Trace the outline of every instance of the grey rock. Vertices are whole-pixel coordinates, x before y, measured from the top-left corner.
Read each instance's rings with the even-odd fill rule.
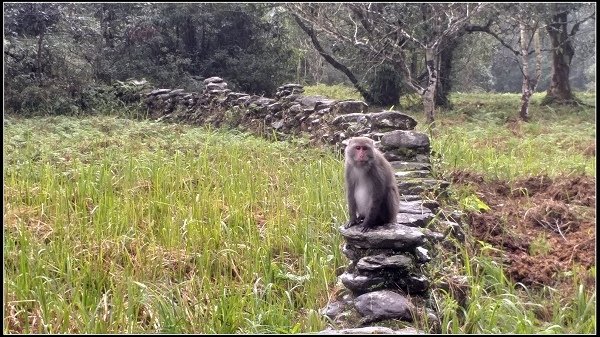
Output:
[[[431,259],[431,258],[428,253],[429,253],[427,249],[423,248],[425,247],[418,246],[417,248],[416,246],[414,253],[416,257],[418,262],[423,263],[429,262]]]
[[[184,89],[176,89],[172,90],[169,94],[170,97],[182,94],[184,91]]]
[[[382,249],[374,248],[366,249],[368,248],[361,248],[353,246],[345,242],[342,247],[342,251],[351,261],[356,262],[364,257],[383,254],[386,255],[392,255],[401,254],[401,251],[387,248]]]
[[[432,213],[432,209],[428,207],[427,206],[426,202],[421,200],[418,200],[414,201],[400,201],[399,206],[400,204],[399,212],[401,213],[424,214],[428,213]]]
[[[404,335],[425,334],[425,332],[411,327],[407,327],[399,330],[394,330],[390,328],[386,327],[373,326],[372,327],[349,328],[337,330],[331,329],[327,329],[319,332],[316,334],[331,334],[335,335],[340,334],[364,334],[368,335],[373,334],[385,334]]]
[[[363,113],[353,113],[351,114],[347,114],[338,116],[332,120],[331,124],[335,126],[340,125],[346,123],[356,123],[364,125],[368,125],[370,123],[370,119],[369,116]]]
[[[360,295],[355,300],[355,306],[357,310],[364,318],[366,322],[370,322],[379,321],[387,319],[399,319],[409,321],[413,321],[412,314],[415,310],[415,306],[405,297],[397,293],[387,290],[382,290]]]
[[[156,89],[147,94],[148,98],[150,96],[154,96],[163,94],[167,93],[171,91],[171,89]]]
[[[428,225],[430,221],[436,217],[430,212],[428,213],[417,214],[413,213],[398,213],[396,218],[398,223],[401,224],[412,227],[424,227]]]
[[[206,86],[206,90],[225,90],[227,87],[227,83],[223,82],[219,83],[208,83]]]
[[[271,124],[272,127],[277,130],[283,127],[284,126],[284,122],[283,120],[280,120],[276,121],[272,123]]]
[[[389,129],[396,130],[412,130],[417,124],[415,119],[405,114],[401,113],[397,111],[384,111],[386,112],[374,113],[370,114],[372,122],[372,127],[376,129],[385,130]]]
[[[418,132],[412,131],[399,130],[395,130],[387,133],[382,136],[381,141],[381,145],[383,149],[394,148],[406,148],[429,147],[430,145],[429,137],[426,134]]]
[[[425,228],[423,228],[423,233],[429,241],[434,242],[434,243],[442,241],[445,237],[446,235],[443,234],[436,231],[433,231],[429,229]]]
[[[327,304],[327,306],[321,309],[320,312],[323,315],[328,317],[332,319],[340,315],[350,307],[350,305],[348,302],[341,300],[336,300]]]
[[[260,106],[267,106],[276,102],[276,100],[269,98],[263,97],[259,97],[261,98],[256,99],[253,103]]]
[[[219,83],[223,82],[223,79],[215,76],[216,77],[212,77],[206,78],[203,82],[203,84],[215,83]]]
[[[429,163],[414,162],[402,161],[392,161],[390,163],[395,170],[409,171],[414,170],[420,170],[418,171],[426,170],[430,170],[431,168],[431,164]]]
[[[357,225],[347,228],[341,227],[340,232],[349,244],[361,248],[377,248],[381,249],[385,248],[396,249],[410,249],[425,242],[425,237],[422,231],[419,229],[396,223],[392,223],[373,228],[366,232],[362,232],[363,225]]]
[[[403,180],[398,183],[398,188],[401,193],[410,194],[418,194],[422,193],[426,191],[432,191],[443,190],[447,188],[450,183],[442,180],[430,179],[412,179],[410,180]]]
[[[335,114],[344,114],[363,113],[367,113],[368,106],[365,102],[361,101],[354,101],[351,100],[347,101],[341,101],[332,106],[332,112]]]
[[[375,271],[385,269],[392,269],[399,270],[407,272],[406,273],[414,267],[413,259],[409,256],[402,254],[388,256],[384,254],[380,254],[378,255],[362,257],[357,263],[355,267],[359,270]]]
[[[400,196],[400,200],[403,201],[422,201],[422,197],[419,195],[403,194],[401,191]]]
[[[323,96],[304,96],[297,99],[296,98],[296,102],[300,103],[303,107],[308,107],[311,109],[316,110],[317,106],[321,106],[324,108],[336,102],[336,100],[329,99]]]
[[[368,276],[364,275],[358,275],[347,271],[340,275],[340,279],[343,285],[348,289],[355,293],[360,294],[367,292],[384,288],[387,284],[388,280],[381,276],[372,275]]]
[[[395,174],[396,177],[400,179],[405,178],[422,178],[431,177],[431,172],[427,170],[414,170],[410,171],[397,171]]]
[[[279,87],[278,86],[278,90],[291,89],[302,89],[303,87],[302,85],[295,83],[287,83],[289,84],[285,84]]]

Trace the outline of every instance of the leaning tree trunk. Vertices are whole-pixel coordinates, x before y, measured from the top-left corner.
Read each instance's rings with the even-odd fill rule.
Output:
[[[571,42],[570,37],[567,31],[567,25],[568,13],[566,9],[562,9],[561,4],[553,4],[554,9],[558,12],[552,17],[552,22],[546,27],[551,41],[552,47],[551,79],[550,86],[547,91],[544,101],[545,104],[556,103],[570,103],[574,102],[574,97],[570,85],[569,77],[571,61],[574,55],[574,49]]]
[[[437,62],[436,52],[435,48],[426,48],[426,63],[428,74],[428,81],[427,85],[422,94],[423,105],[427,123],[432,130],[435,126],[435,98],[436,88],[438,83]]]

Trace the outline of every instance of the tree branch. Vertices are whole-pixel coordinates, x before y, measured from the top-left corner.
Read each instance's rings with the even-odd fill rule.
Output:
[[[344,65],[339,62],[324,50],[319,41],[313,29],[304,24],[302,20],[296,13],[292,13],[295,20],[299,26],[310,38],[312,43],[315,48],[323,58],[335,68],[345,74],[359,92],[368,102],[372,102],[373,98],[371,94],[364,89],[360,84],[358,80],[352,72]]]

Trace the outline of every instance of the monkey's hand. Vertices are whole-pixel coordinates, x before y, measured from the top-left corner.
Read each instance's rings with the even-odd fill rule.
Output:
[[[367,232],[371,229],[373,228],[369,226],[363,226],[361,230],[361,232],[365,233],[366,232]]]

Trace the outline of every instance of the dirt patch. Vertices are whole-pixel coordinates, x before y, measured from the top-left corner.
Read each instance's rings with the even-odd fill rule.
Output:
[[[512,280],[530,286],[548,285],[566,291],[572,288],[572,282],[564,276],[575,268],[582,268],[589,270],[595,263],[596,211],[595,178],[587,176],[574,176],[551,178],[547,176],[537,176],[510,183],[503,181],[487,181],[479,175],[467,172],[455,172],[449,179],[456,184],[469,185],[492,210],[484,213],[470,213],[469,218],[472,234],[479,240],[485,241],[502,250],[501,258],[506,264],[508,273]],[[594,285],[594,280],[590,279],[590,284]]]

